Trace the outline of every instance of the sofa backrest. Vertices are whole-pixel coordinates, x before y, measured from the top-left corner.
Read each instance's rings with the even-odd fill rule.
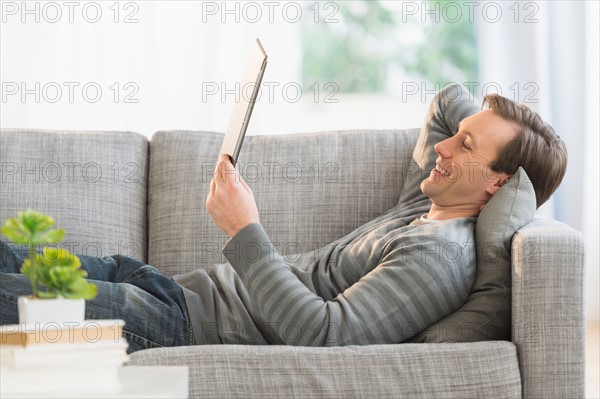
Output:
[[[346,131],[268,136],[247,136],[236,166],[253,191],[263,225],[280,253],[284,255],[304,252],[322,247],[352,231],[357,227],[383,213],[397,204],[402,187],[404,169],[409,163],[420,130],[414,129],[403,131]],[[216,227],[205,209],[205,202],[223,137],[222,133],[204,132],[170,131],[154,133],[150,146],[148,221],[149,241],[149,262],[168,275],[185,272],[199,267],[210,269],[214,264],[226,261],[220,251],[229,238]]]
[[[146,261],[168,275],[184,272],[200,267],[209,269],[216,263],[226,262],[220,251],[228,237],[215,226],[204,206],[222,139],[223,133],[178,131],[157,132],[149,143],[145,136],[129,132],[73,132],[21,129],[1,129],[0,134],[0,221],[16,216],[17,212],[29,208],[51,215],[68,234],[60,245],[78,254],[105,256],[119,253]],[[361,130],[267,136],[247,136],[237,167],[253,190],[263,224],[282,254],[293,254],[323,247],[396,205],[406,172],[419,131],[414,129],[405,131]]]
[[[147,246],[146,201],[148,141],[143,135],[127,132],[68,132],[22,129],[1,129],[0,134],[0,221],[17,216],[17,212],[29,208],[48,214],[56,220],[56,227],[64,228],[67,233],[61,245],[76,254],[103,256],[119,253],[146,260]]]

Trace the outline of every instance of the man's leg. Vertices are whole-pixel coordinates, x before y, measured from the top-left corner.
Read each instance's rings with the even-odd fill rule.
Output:
[[[88,274],[87,278],[91,280],[97,280],[111,282],[118,282],[124,280],[129,275],[135,272],[144,263],[138,262],[121,262],[123,258],[132,259],[120,255],[106,256],[102,258],[85,255],[77,255],[81,262],[81,269],[86,270]],[[19,273],[24,260],[29,254],[29,250],[26,246],[9,243],[0,240],[0,272],[9,273]],[[38,247],[38,253],[43,252]]]
[[[152,347],[194,345],[193,334],[182,289],[175,282],[159,273],[156,269],[139,261],[123,256],[97,258],[86,256],[79,256],[82,262],[82,268],[88,271],[90,281],[98,286],[98,294],[95,299],[86,301],[86,319],[125,319],[125,337],[129,344],[129,352]],[[8,244],[0,240],[0,324],[18,324],[17,297],[31,294],[31,285],[24,275],[17,273],[27,252],[24,248]]]

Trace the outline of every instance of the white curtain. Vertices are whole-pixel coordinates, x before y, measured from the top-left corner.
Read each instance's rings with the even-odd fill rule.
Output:
[[[265,82],[299,82],[301,64],[300,23],[293,23],[295,7],[288,7],[286,15],[281,13],[286,2],[278,2],[271,19],[265,6],[257,10],[263,14],[258,20],[256,10],[242,2],[148,1],[128,2],[78,2],[72,10],[73,22],[69,22],[69,7],[63,2],[37,2],[3,1],[0,50],[2,93],[1,127],[83,130],[131,130],[150,136],[159,129],[179,129],[225,131],[233,107],[235,83],[240,80],[255,38],[259,37],[268,51],[278,56],[271,58]],[[281,101],[281,84],[276,103],[270,102],[267,95],[259,101],[260,112],[255,113],[252,123],[254,131],[283,129],[294,116],[293,103]],[[97,7],[102,16],[95,22],[97,12]],[[22,99],[23,89],[30,91]],[[93,7],[83,8],[86,4],[99,5]]]
[[[496,82],[489,87],[500,87],[506,96],[525,103],[540,113],[543,119],[551,124],[567,145],[569,154],[568,168],[563,183],[550,202],[539,210],[540,214],[553,217],[583,232],[586,243],[586,298],[588,319],[598,321],[599,315],[597,288],[599,280],[598,235],[598,127],[598,73],[598,3],[579,1],[542,1],[538,2],[490,2],[489,10],[501,7],[503,18],[497,21],[495,12],[477,14],[478,44],[480,59],[480,83]]]
[[[585,134],[583,158],[584,168],[582,178],[584,185],[582,195],[582,231],[586,240],[586,297],[588,305],[587,318],[591,321],[600,322],[600,310],[598,289],[600,278],[599,222],[600,218],[599,206],[600,202],[599,188],[600,176],[598,162],[598,151],[600,147],[600,102],[599,98],[600,88],[600,30],[599,26],[600,2],[588,2],[585,9],[586,13],[585,24],[586,34],[585,46],[586,60],[585,83],[586,90],[585,103]]]
[[[233,107],[235,83],[241,79],[248,54],[255,38],[260,38],[270,56],[262,91],[247,134],[275,134],[344,129],[393,129],[420,127],[427,107],[425,102],[403,100],[401,95],[349,94],[337,92],[334,85],[325,86],[328,82],[309,82],[310,90],[297,91],[301,85],[302,51],[302,29],[310,29],[327,19],[339,19],[334,2],[170,1],[123,1],[69,2],[39,1],[32,2],[1,1],[3,22],[0,26],[0,69],[2,73],[2,106],[0,110],[0,126],[9,127],[66,130],[128,130],[151,136],[155,131],[175,129],[225,131]],[[98,5],[101,16],[95,23],[96,8],[88,5]],[[68,3],[74,3],[71,23]],[[88,101],[95,99],[98,88],[102,91],[97,102]],[[56,93],[57,87],[62,90],[61,97]],[[72,88],[73,102],[68,98]],[[35,91],[41,98],[36,102]]]

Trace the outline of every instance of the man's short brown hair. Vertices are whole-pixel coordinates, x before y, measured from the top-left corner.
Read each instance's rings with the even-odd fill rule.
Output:
[[[529,108],[497,94],[489,94],[484,97],[483,106],[488,105],[490,109],[508,121],[512,122],[517,130],[517,135],[500,150],[497,160],[490,165],[491,169],[496,172],[503,172],[511,175],[515,173],[519,166],[523,167],[534,187],[538,209],[553,194],[560,184],[566,171],[567,161],[567,150],[564,143],[551,126],[542,120],[540,116]]]

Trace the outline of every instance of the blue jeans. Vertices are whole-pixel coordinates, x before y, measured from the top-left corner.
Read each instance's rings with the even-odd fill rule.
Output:
[[[163,275],[153,267],[126,256],[117,255],[100,258],[90,256],[78,255],[82,264],[81,268],[88,272],[88,280],[98,286],[98,294],[96,298],[86,301],[85,319],[125,319],[124,335],[129,345],[128,353],[147,348],[194,345],[194,336],[182,288],[172,280]],[[17,298],[22,295],[28,295],[32,293],[30,282],[19,271],[27,254],[27,248],[0,241],[0,324],[18,324]]]

